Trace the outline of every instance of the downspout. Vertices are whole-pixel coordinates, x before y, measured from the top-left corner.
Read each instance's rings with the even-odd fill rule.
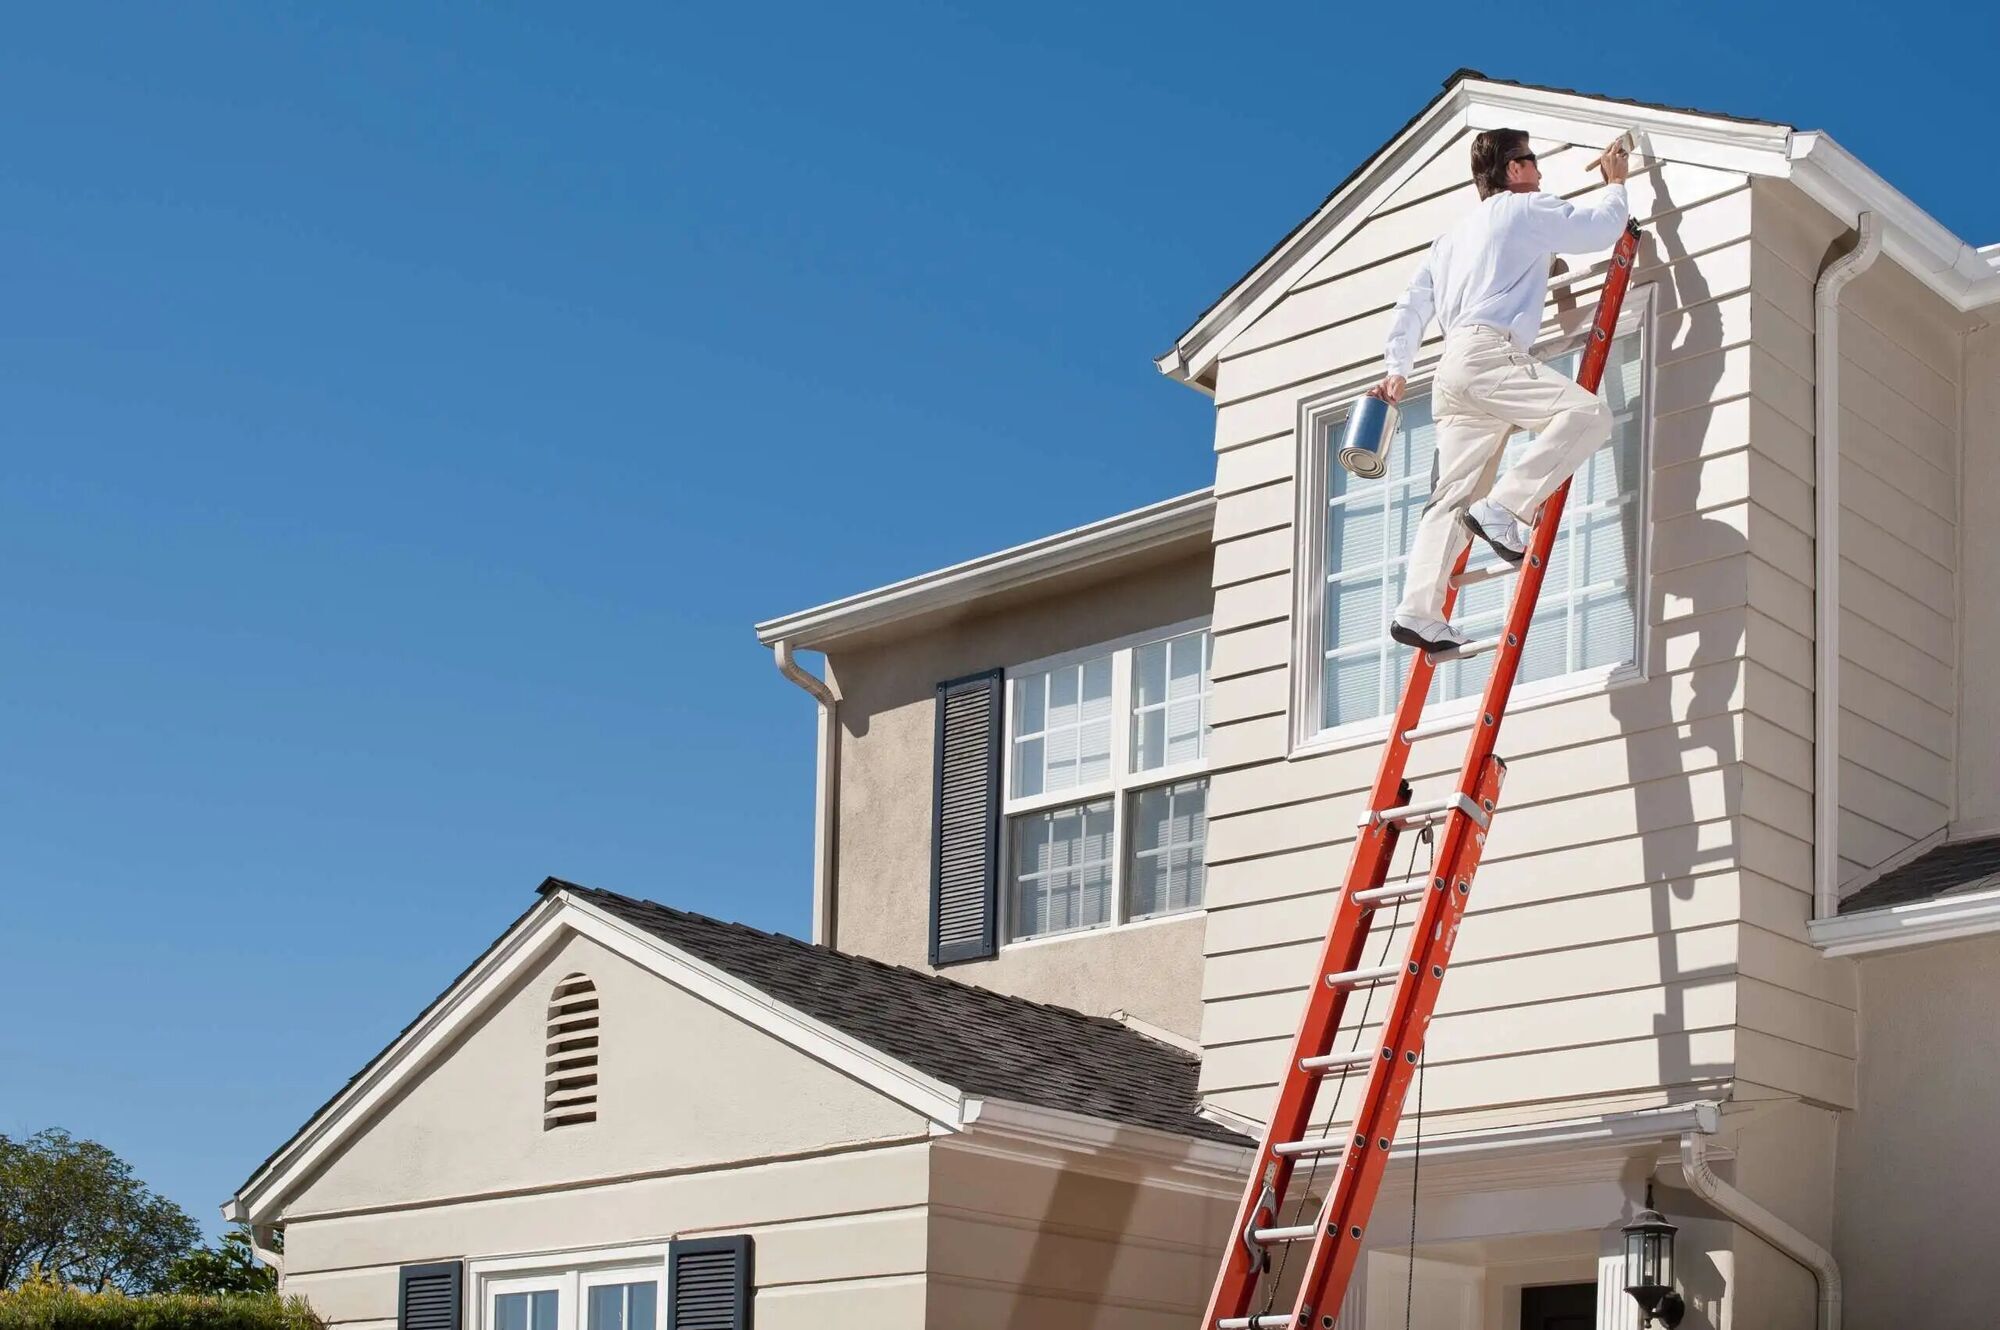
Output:
[[[1839,1330],[1842,1323],[1842,1283],[1839,1268],[1830,1252],[1717,1176],[1711,1167],[1706,1153],[1707,1133],[1697,1130],[1681,1134],[1681,1167],[1687,1186],[1716,1210],[1801,1264],[1812,1274],[1818,1287],[1816,1330]]]
[[[1814,918],[1831,918],[1839,912],[1838,814],[1839,644],[1838,586],[1840,497],[1838,300],[1842,289],[1872,266],[1882,249],[1882,225],[1877,213],[1862,210],[1857,218],[1858,238],[1855,248],[1827,266],[1816,282],[1814,323],[1815,555],[1814,764]]]
[[[835,946],[836,926],[835,875],[835,846],[839,756],[837,721],[838,695],[829,684],[803,669],[794,659],[791,641],[782,638],[773,644],[775,661],[781,674],[809,693],[818,704],[813,865],[813,943]]]
[[[281,1276],[283,1272],[284,1256],[276,1245],[281,1239],[280,1231],[273,1225],[246,1224],[250,1250],[257,1260]]]

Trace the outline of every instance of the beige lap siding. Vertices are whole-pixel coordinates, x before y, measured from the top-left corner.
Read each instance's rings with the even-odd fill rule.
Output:
[[[1845,884],[1946,826],[1950,820],[1956,703],[1957,523],[1961,379],[1959,317],[1893,262],[1882,261],[1844,291],[1841,312],[1841,556],[1840,875]],[[1812,308],[1814,276],[1843,226],[1788,185],[1769,181],[1756,189],[1759,258],[1768,324],[1789,353],[1761,366],[1757,386],[1809,442],[1812,428]],[[1814,582],[1811,559],[1779,570],[1808,597]]]
[[[1425,1108],[1433,1118],[1461,1122],[1542,1116],[1725,1092],[1753,1054],[1766,1084],[1839,1103],[1851,1100],[1852,991],[1805,946],[1811,824],[1811,402],[1779,381],[1811,358],[1764,287],[1785,277],[1760,259],[1753,190],[1734,173],[1666,162],[1634,178],[1634,212],[1648,228],[1633,283],[1654,286],[1650,556],[1644,681],[1512,714],[1498,747],[1511,765],[1502,805],[1433,1031]],[[1202,1087],[1226,1108],[1262,1115],[1299,1013],[1379,753],[1379,740],[1301,758],[1288,758],[1298,401],[1374,373],[1390,306],[1424,246],[1472,192],[1452,183],[1466,152],[1460,138],[1222,354],[1217,376],[1216,672]],[[1409,771],[1420,794],[1450,783],[1464,735],[1420,742]],[[1556,189],[1575,189],[1581,154],[1541,145]],[[1594,303],[1594,281],[1572,303]]]

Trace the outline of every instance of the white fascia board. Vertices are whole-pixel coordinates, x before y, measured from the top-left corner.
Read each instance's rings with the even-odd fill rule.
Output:
[[[767,646],[782,639],[803,650],[823,642],[969,602],[1114,559],[1171,544],[1212,531],[1214,504],[1213,490],[1206,488],[915,577],[757,624],[755,629],[759,642]]]
[[[1233,286],[1171,350],[1156,359],[1156,367],[1171,378],[1200,387],[1225,348],[1274,306],[1290,287],[1289,275],[1307,270],[1340,245],[1371,215],[1377,205],[1396,191],[1430,159],[1426,148],[1434,141],[1453,136],[1466,125],[1462,89],[1441,101],[1382,150],[1371,168],[1327,202],[1283,245]]]
[[[936,1133],[962,1129],[965,1098],[958,1090],[785,1004],[729,974],[565,891],[553,892],[436,1003],[426,1017],[385,1051],[366,1075],[323,1110],[223,1208],[224,1219],[263,1222],[316,1169],[363,1127],[375,1109],[427,1067],[430,1061],[501,998],[516,979],[572,931],[593,940],[683,990],[929,1118]]]
[[[1808,927],[1811,942],[1829,956],[1848,956],[1908,948],[2000,932],[2000,889],[1955,895],[1812,920]]]
[[[1624,129],[1636,131],[1640,159],[1668,159],[1758,175],[1784,175],[1789,126],[1741,121],[1666,108],[1637,105],[1569,93],[1518,87],[1473,80],[1463,85],[1470,129],[1520,128],[1537,137],[1596,147],[1600,136],[1606,144]]]
[[[1875,211],[1884,221],[1884,252],[1961,311],[1969,311],[2000,300],[2000,273],[1986,253],[1968,244],[1821,131],[1794,133],[1790,151],[1792,181],[1846,225],[1855,225],[1861,211]]]

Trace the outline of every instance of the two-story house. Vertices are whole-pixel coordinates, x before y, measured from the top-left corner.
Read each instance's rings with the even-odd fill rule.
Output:
[[[2000,648],[2000,612],[1977,588],[2000,569],[2000,248],[1971,248],[1824,135],[1764,122],[1459,75],[1179,337],[1159,368],[1215,400],[1213,488],[758,625],[781,670],[816,699],[818,771],[811,944],[556,880],[407,1029],[253,1174],[229,1203],[301,1294],[340,1330],[1195,1328],[1302,1003],[1408,656],[1385,633],[1428,472],[1431,430],[1421,358],[1385,477],[1361,481],[1331,463],[1346,405],[1378,375],[1388,312],[1422,249],[1472,199],[1466,144],[1482,128],[1527,129],[1553,191],[1582,194],[1595,147],[1635,129],[1634,214],[1647,230],[1604,385],[1617,432],[1578,476],[1501,745],[1510,773],[1360,1275],[1330,1327],[1635,1327],[1618,1240],[1647,1190],[1679,1228],[1676,1276],[1691,1327],[1990,1326],[1981,1276],[2000,1156],[2000,692],[1977,682]],[[1575,255],[1552,288],[1539,356],[1565,364],[1602,283],[1602,255]],[[1489,666],[1478,659],[1441,668],[1428,718],[1462,715]],[[1462,732],[1422,739],[1409,769],[1419,791],[1455,770]],[[1499,582],[1468,592],[1462,622],[1498,617]],[[1321,1119],[1351,1113],[1353,1087],[1322,1095]]]

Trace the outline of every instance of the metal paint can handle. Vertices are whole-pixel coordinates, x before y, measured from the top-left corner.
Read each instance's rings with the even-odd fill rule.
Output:
[[[1366,394],[1357,399],[1348,412],[1343,440],[1337,456],[1340,464],[1358,478],[1372,479],[1381,477],[1387,471],[1389,447],[1396,434],[1400,419],[1400,408],[1377,396]]]

